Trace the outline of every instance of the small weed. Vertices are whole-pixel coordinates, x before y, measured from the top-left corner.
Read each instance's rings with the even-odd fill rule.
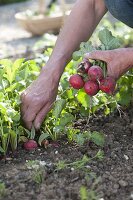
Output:
[[[81,186],[80,191],[80,199],[83,200],[88,200],[88,192],[86,187],[85,186]]]
[[[0,198],[4,196],[5,196],[7,188],[6,190],[6,188],[5,183],[1,182],[0,183]]]
[[[44,170],[40,169],[38,170],[33,171],[32,175],[32,179],[35,183],[40,184],[43,182],[44,178]]]
[[[80,196],[80,200],[98,200],[99,199],[97,194],[95,190],[95,186],[100,182],[100,178],[101,177],[97,178],[95,176],[94,181],[90,189],[88,191],[87,187],[83,186],[80,187],[80,193],[79,191]]]
[[[93,190],[89,190],[89,192],[85,186],[81,186],[80,191],[80,200],[98,200],[98,198],[96,192]]]
[[[45,173],[45,167],[46,163],[45,161],[41,161],[35,160],[33,161],[31,160],[26,163],[27,168],[31,170],[31,178],[35,183],[40,184],[44,181]]]
[[[83,133],[79,133],[74,135],[73,140],[77,142],[77,144],[82,146],[87,141],[91,141],[98,146],[103,147],[105,142],[105,139],[103,134],[99,132],[95,131],[92,132],[88,131],[84,131]]]
[[[87,163],[91,161],[92,160],[97,159],[102,160],[104,156],[104,152],[101,150],[99,150],[95,156],[91,158],[89,158],[85,155],[84,154],[83,158],[78,160],[71,163],[66,163],[66,161],[60,161],[57,163],[55,163],[56,169],[58,171],[69,167],[73,168],[77,170],[80,169],[85,170],[86,168]]]

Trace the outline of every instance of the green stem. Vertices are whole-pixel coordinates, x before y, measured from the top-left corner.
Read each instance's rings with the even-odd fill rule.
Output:
[[[104,62],[103,67],[104,79],[106,76],[106,63]]]

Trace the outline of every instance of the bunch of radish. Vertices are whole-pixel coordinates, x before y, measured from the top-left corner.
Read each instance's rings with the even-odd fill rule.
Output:
[[[70,85],[75,89],[79,89],[84,88],[84,90],[89,96],[93,96],[97,94],[99,91],[100,90],[105,93],[110,94],[108,95],[113,95],[114,91],[115,91],[116,83],[115,79],[111,77],[105,75],[104,71],[103,70],[100,66],[96,65],[92,65],[88,60],[84,60],[86,61],[81,62],[78,67],[77,72],[77,74],[72,75],[69,80]]]

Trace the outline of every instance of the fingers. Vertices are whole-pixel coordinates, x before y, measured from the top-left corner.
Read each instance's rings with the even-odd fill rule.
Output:
[[[30,130],[32,126],[32,124],[37,114],[45,104],[44,102],[40,101],[40,99],[34,96],[34,99],[33,96],[29,95],[28,92],[24,91],[21,96],[21,106],[20,104],[21,116],[22,122],[25,127]]]
[[[20,99],[21,99],[20,109],[21,115],[22,117],[23,115],[28,108],[28,104],[23,103],[25,98],[26,94],[24,91],[21,95]]]
[[[35,105],[33,101],[33,104],[31,101],[31,105],[30,103],[28,107],[26,111],[25,109],[25,113],[22,118],[25,124],[26,128],[31,129],[33,121],[35,120],[36,116],[40,111],[44,105],[40,103]]]
[[[96,50],[98,51],[92,51],[94,52],[87,53],[84,55],[85,59],[96,59],[101,60],[107,62],[108,62],[110,58],[110,54],[109,51],[100,51]]]
[[[49,103],[45,105],[36,116],[35,120],[34,121],[34,126],[36,130],[40,129],[40,127],[44,119],[49,111],[51,110],[53,103],[50,105],[49,104]]]

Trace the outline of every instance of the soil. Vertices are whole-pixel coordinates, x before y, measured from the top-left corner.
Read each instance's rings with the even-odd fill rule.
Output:
[[[30,152],[26,151],[20,146],[14,157],[7,160],[6,165],[3,160],[0,163],[0,180],[5,183],[6,189],[6,195],[0,198],[4,200],[21,200],[19,199],[28,200],[81,200],[79,192],[81,186],[85,186],[88,190],[89,194],[93,192],[97,193],[97,198],[88,197],[88,200],[98,199],[101,200],[129,200],[133,199],[133,110],[132,106],[129,110],[124,110],[124,114],[120,117],[118,112],[116,112],[107,117],[100,115],[93,117],[88,125],[86,125],[86,119],[79,119],[74,126],[82,129],[86,126],[86,130],[95,130],[104,133],[106,140],[105,145],[103,149],[104,153],[104,158],[101,160],[96,159],[92,160],[86,164],[85,169],[79,170],[68,167],[68,168],[56,171],[54,162],[55,163],[60,160],[64,160],[70,163],[78,159],[82,159],[84,155],[91,157],[95,155],[99,148],[95,145],[87,141],[84,146],[79,146],[75,144],[69,144],[64,140],[60,140],[59,145],[53,145],[45,149],[38,148],[37,150]],[[37,164],[27,168],[26,164],[28,160],[36,160],[40,161],[41,171],[43,180],[40,184],[35,181],[34,168],[38,166]]]

